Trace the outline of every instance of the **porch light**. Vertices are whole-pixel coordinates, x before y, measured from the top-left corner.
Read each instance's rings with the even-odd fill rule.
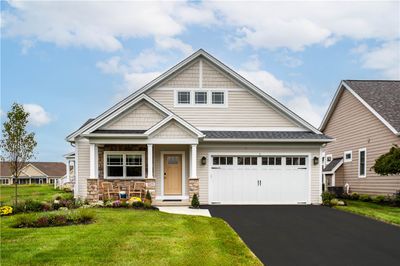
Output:
[[[206,158],[204,155],[201,159],[201,165],[206,165]]]
[[[314,165],[318,165],[319,161],[319,158],[315,156],[313,159],[313,161]]]

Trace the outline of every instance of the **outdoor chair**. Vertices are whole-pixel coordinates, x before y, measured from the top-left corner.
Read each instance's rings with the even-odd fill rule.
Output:
[[[144,182],[134,182],[133,188],[132,186],[129,186],[128,193],[129,197],[137,195],[139,195],[139,198],[143,198],[146,192],[146,183]]]
[[[115,190],[113,186],[113,183],[109,182],[102,182],[103,196],[104,198],[107,194],[107,199],[112,199],[111,196],[112,195],[119,195],[119,191]]]

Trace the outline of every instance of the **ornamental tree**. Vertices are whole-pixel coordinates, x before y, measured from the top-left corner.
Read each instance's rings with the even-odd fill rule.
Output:
[[[35,134],[32,132],[28,133],[26,129],[28,122],[29,113],[24,110],[23,106],[17,103],[13,103],[11,109],[7,114],[7,120],[3,123],[2,136],[0,144],[1,152],[1,160],[10,162],[10,168],[12,177],[15,178],[15,206],[18,202],[18,184],[17,180],[20,175],[23,168],[30,159],[34,158],[34,150],[37,144],[35,140]]]
[[[390,148],[389,152],[382,155],[376,160],[374,165],[372,168],[377,174],[384,175],[389,175],[389,174],[393,175],[400,174],[400,147],[397,145],[392,145],[394,146]]]

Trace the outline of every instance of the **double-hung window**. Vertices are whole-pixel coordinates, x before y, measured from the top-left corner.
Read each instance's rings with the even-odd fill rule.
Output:
[[[124,179],[145,178],[144,152],[128,152],[130,153],[108,152],[110,153],[105,152],[105,178]]]
[[[358,170],[359,177],[366,177],[366,148],[361,148],[363,149],[359,149],[359,161]]]

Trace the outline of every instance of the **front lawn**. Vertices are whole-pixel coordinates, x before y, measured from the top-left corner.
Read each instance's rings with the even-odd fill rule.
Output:
[[[369,202],[346,200],[348,206],[336,206],[337,209],[346,211],[373,218],[382,221],[393,224],[400,225],[400,207],[395,207],[385,206]]]
[[[2,265],[261,265],[261,263],[247,247],[233,230],[221,219],[195,216],[176,215],[153,211],[144,211],[121,209],[96,209],[96,220],[95,224],[44,228],[31,228],[17,229],[9,227],[12,217],[1,217],[1,259]]]
[[[18,185],[18,200],[24,201],[28,199],[40,201],[50,201],[55,194],[65,194],[70,192],[65,192],[61,190],[54,189],[53,185],[48,185],[45,184],[41,185]],[[8,186],[0,186],[0,201],[1,205],[13,205],[15,197],[15,188],[13,184]]]

